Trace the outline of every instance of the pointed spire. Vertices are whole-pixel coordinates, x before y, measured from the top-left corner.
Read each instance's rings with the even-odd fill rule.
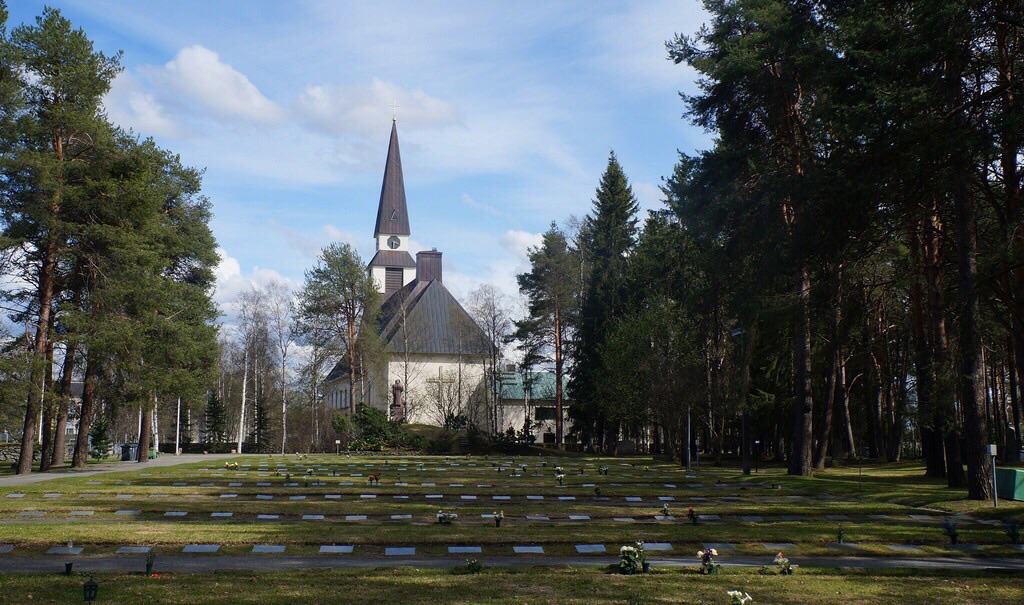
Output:
[[[389,146],[385,168],[378,210],[374,237],[384,234],[389,235],[411,235],[407,208],[401,160],[400,156],[396,121],[393,120]]]

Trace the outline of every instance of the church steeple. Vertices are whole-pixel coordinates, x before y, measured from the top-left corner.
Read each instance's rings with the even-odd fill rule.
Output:
[[[377,283],[379,291],[386,297],[415,279],[416,271],[416,264],[409,252],[409,240],[411,233],[405,194],[401,160],[400,156],[396,121],[393,121],[374,234],[376,245],[376,253],[367,268]]]
[[[374,235],[375,239],[382,235],[389,235],[410,236],[410,229],[397,131],[397,122],[393,120],[389,146],[383,179]]]

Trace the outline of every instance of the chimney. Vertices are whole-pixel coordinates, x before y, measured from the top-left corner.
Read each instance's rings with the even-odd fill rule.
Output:
[[[442,253],[435,248],[430,251],[421,251],[417,253],[417,281],[442,281]]]

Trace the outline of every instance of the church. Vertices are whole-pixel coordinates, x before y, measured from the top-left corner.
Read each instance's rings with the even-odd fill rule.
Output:
[[[374,232],[375,253],[367,268],[381,295],[380,310],[364,329],[372,329],[380,339],[384,354],[384,362],[374,365],[355,390],[366,404],[386,412],[392,420],[440,426],[468,421],[485,427],[487,397],[485,375],[491,344],[481,329],[443,283],[442,253],[436,249],[419,251],[414,260],[410,252],[411,225],[406,198],[396,121],[393,120]],[[347,364],[343,359],[332,369],[325,383],[325,394],[329,408],[345,411],[353,410],[352,402],[347,401],[349,376]]]

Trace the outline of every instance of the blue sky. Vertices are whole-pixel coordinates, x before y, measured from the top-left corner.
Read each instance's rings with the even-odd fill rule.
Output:
[[[445,283],[459,298],[486,281],[513,295],[516,273],[526,270],[526,250],[552,222],[588,213],[610,150],[617,154],[644,209],[660,207],[659,183],[671,172],[679,150],[689,153],[709,145],[709,137],[685,121],[679,92],[695,92],[694,72],[667,60],[663,43],[677,33],[694,33],[706,18],[697,0],[617,2],[330,2],[69,0],[51,3],[107,53],[124,50],[123,72],[104,101],[111,120],[180,154],[184,163],[205,168],[204,191],[214,205],[213,229],[222,253],[216,299],[227,311],[240,291],[275,278],[298,288],[322,245],[338,240],[353,243],[368,261],[373,251],[372,232],[395,100],[414,246],[444,251]],[[8,27],[31,21],[43,10],[43,2],[13,0]]]

